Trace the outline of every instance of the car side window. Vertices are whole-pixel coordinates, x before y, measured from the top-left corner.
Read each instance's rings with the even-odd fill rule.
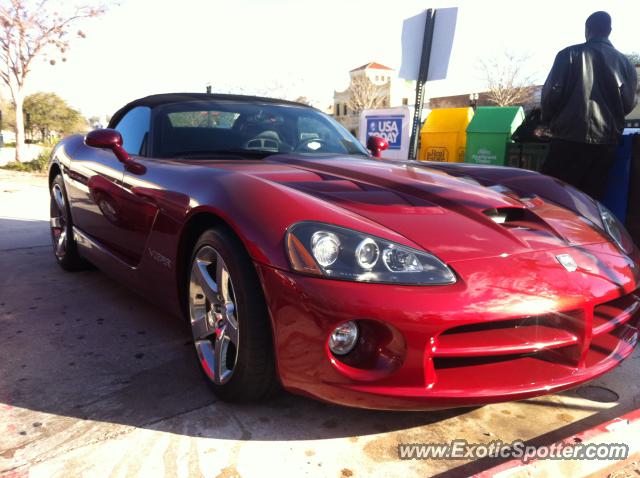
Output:
[[[138,155],[145,155],[147,147],[148,137],[150,126],[150,108],[145,106],[140,106],[134,108],[125,114],[125,115],[114,128],[121,133],[123,140],[123,147],[129,154]]]

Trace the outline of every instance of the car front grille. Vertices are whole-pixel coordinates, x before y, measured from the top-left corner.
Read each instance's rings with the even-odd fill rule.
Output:
[[[638,323],[640,319],[640,298],[636,292],[610,301],[583,309],[523,318],[457,326],[441,332],[431,341],[426,354],[426,379],[428,388],[454,390],[471,386],[493,388],[497,387],[506,388],[523,384],[550,383],[562,379],[581,369],[593,367],[611,357],[621,359],[630,354],[638,339]]]

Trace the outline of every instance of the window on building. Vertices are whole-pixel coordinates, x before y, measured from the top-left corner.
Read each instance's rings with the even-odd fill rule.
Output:
[[[408,106],[408,97],[407,99],[406,97],[402,99],[402,105],[404,106]]]
[[[347,106],[346,102],[343,106],[343,114],[346,116],[348,113]]]
[[[336,116],[340,116],[340,104],[338,103],[336,103],[334,108],[334,112]]]

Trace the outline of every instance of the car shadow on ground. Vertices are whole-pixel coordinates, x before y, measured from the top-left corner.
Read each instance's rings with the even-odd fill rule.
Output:
[[[236,405],[219,402],[206,385],[197,365],[188,328],[180,319],[167,315],[97,270],[67,273],[56,265],[50,246],[41,244],[0,249],[0,377],[0,407],[4,406],[4,418],[17,427],[31,426],[28,415],[18,412],[23,409],[85,420],[113,423],[189,435],[217,438],[275,440],[318,439],[375,434],[432,424],[470,411],[466,409],[425,412],[389,412],[352,409],[323,403],[282,392],[264,403],[252,405]],[[21,225],[15,220],[0,219],[0,235],[9,230],[19,233],[24,228],[34,229],[33,221]],[[197,425],[190,426],[189,416],[199,416]],[[47,222],[41,221],[41,236],[46,230]],[[14,413],[13,418],[7,419],[7,413]]]

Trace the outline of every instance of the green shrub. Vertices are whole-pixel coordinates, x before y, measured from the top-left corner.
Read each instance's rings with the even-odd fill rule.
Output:
[[[3,169],[11,170],[16,171],[36,173],[44,173],[47,171],[47,167],[49,159],[51,152],[51,148],[44,148],[42,151],[34,160],[20,163],[15,161],[2,166]]]

